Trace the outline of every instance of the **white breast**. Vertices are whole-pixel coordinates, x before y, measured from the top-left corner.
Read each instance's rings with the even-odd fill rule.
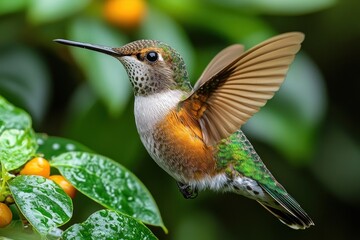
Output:
[[[154,94],[147,96],[136,96],[135,99],[134,111],[136,124],[138,131],[140,135],[145,134],[149,131],[152,131],[154,126],[165,117],[167,113],[177,105],[184,94],[184,92],[177,90],[170,90],[165,92]]]
[[[141,96],[136,96],[134,110],[137,129],[141,140],[144,146],[150,155],[155,161],[158,165],[175,178],[178,176],[174,176],[167,166],[163,158],[164,155],[159,148],[154,139],[155,126],[166,117],[166,116],[171,110],[175,108],[184,94],[184,92],[177,90],[171,90],[166,92],[155,94],[150,95],[145,97]]]

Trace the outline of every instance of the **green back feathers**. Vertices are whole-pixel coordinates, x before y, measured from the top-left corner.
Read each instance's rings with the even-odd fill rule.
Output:
[[[164,60],[170,63],[171,64],[171,68],[173,72],[173,79],[176,83],[178,89],[179,88],[184,91],[189,92],[192,90],[192,87],[189,80],[185,62],[184,61],[180,54],[174,49],[168,45],[162,42],[158,41],[156,41],[157,43],[157,47],[161,47],[166,54]]]
[[[222,140],[217,146],[218,152],[217,150],[216,156],[218,163],[218,167],[224,169],[229,174],[240,174],[247,177],[255,180],[261,184],[266,186],[271,189],[286,193],[282,186],[276,181],[270,172],[263,163],[251,144],[241,130],[239,130],[226,139]]]

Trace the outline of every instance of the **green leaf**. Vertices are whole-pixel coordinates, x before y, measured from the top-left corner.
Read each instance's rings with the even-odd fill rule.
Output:
[[[52,159],[54,157],[63,153],[69,152],[72,151],[77,151],[92,152],[90,149],[83,145],[75,141],[64,138],[58,137],[47,136],[46,134],[38,134],[36,135],[39,148],[37,149],[37,153],[42,154],[48,159]]]
[[[22,175],[16,177],[8,183],[16,204],[21,212],[30,223],[40,234],[44,236],[52,233],[53,229],[66,223],[71,218],[73,209],[72,201],[68,195],[56,184],[53,181],[40,176],[20,176]]]
[[[37,24],[42,23],[46,23],[56,21],[72,15],[78,12],[86,7],[90,1],[88,0],[75,0],[77,1],[69,0],[58,0],[54,1],[42,0],[31,0],[29,5],[28,16],[31,22]]]
[[[336,3],[336,0],[316,0],[318,1],[310,0],[267,0],[247,0],[256,6],[262,13],[273,14],[287,14],[285,15],[294,14],[304,14],[319,11],[329,7]]]
[[[29,158],[35,154],[37,147],[37,145],[34,133],[31,127],[31,120],[28,114],[22,110],[15,107],[0,96],[0,160],[3,165],[7,171],[10,171],[16,169],[24,164]]]
[[[50,77],[46,66],[42,58],[35,52],[24,46],[16,46],[5,48],[0,55],[0,92],[11,102],[28,110],[35,122],[39,122],[43,119],[48,103],[50,84]]]
[[[70,47],[71,52],[85,74],[93,89],[99,97],[105,104],[110,112],[115,115],[120,113],[124,108],[131,93],[130,85],[127,74],[121,63],[114,58],[101,53],[72,47]],[[125,36],[121,35],[118,31],[103,23],[97,18],[79,18],[71,23],[69,31],[69,38],[72,40],[115,47],[123,45],[127,42]]]
[[[29,0],[23,0],[11,1],[1,0],[0,3],[0,14],[6,14],[21,10],[22,9],[27,5],[28,1]]]
[[[6,100],[0,95],[0,134],[6,129],[26,129],[31,128],[31,119],[27,113],[21,109],[15,107]]]
[[[271,32],[270,28],[266,22],[255,16],[248,14],[240,14],[239,11],[229,11],[229,9],[225,9],[216,5],[210,4],[206,2],[188,0],[178,1],[166,1],[156,0],[152,2],[158,8],[162,10],[177,19],[188,24],[193,28],[197,28],[202,31],[206,30],[219,37],[230,40],[232,42],[237,42],[241,40],[245,37],[249,38],[253,35],[265,34]],[[222,2],[221,0],[216,2]]]
[[[110,209],[127,214],[145,223],[157,226],[161,226],[165,232],[167,231],[163,223],[157,206],[151,195],[146,188],[136,176],[119,164],[106,157],[94,154],[81,152],[70,152],[59,155],[51,161],[51,166],[58,168],[62,175],[71,182],[73,186],[81,192],[102,205]]]
[[[0,238],[2,240],[37,240],[42,239],[40,234],[39,233],[35,231],[31,231],[31,230],[25,227],[22,220],[18,220],[13,218],[13,219],[9,225],[4,228],[0,228]],[[63,231],[62,230],[58,228],[54,228],[50,233],[46,235],[46,240],[59,240],[61,237]]]
[[[244,0],[240,1],[236,0],[226,0],[220,1],[212,0],[211,2],[217,5],[225,6],[229,7],[233,9],[237,9],[241,10],[244,9],[251,10],[254,12],[259,12],[267,14],[282,14],[286,15],[297,14],[304,14],[319,11],[327,8],[331,6],[336,3],[336,0],[315,0],[317,1],[311,0]]]
[[[135,239],[148,240],[157,239],[149,229],[141,223],[130,217],[122,214],[118,212],[106,210],[101,210],[91,215],[85,222],[80,224],[76,224],[72,226],[65,231],[62,236],[64,240],[71,239],[79,240],[98,239],[105,239],[103,240],[112,239]]]
[[[23,130],[15,129],[9,129],[4,131],[0,136],[0,158],[1,162],[7,171],[10,171],[18,168],[27,162],[31,156],[35,155],[37,147],[36,139],[34,133],[32,129]]]
[[[24,228],[23,222],[20,220],[15,220],[13,219],[9,225],[4,228],[0,228],[0,240],[11,240],[13,239],[16,240],[22,239],[31,240],[37,240],[41,239],[41,236],[35,231],[29,231],[29,229]],[[4,237],[4,239],[1,238],[2,237]]]

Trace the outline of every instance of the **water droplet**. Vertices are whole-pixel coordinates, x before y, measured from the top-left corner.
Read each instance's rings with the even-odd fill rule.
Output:
[[[37,140],[37,144],[39,145],[43,145],[44,144],[44,140],[39,138]]]
[[[53,150],[57,150],[60,149],[60,144],[58,143],[54,143],[52,146]]]
[[[99,215],[103,217],[107,217],[108,215],[108,211],[101,211],[100,210]]]
[[[45,182],[46,180],[46,178],[42,177],[38,176],[40,177],[37,177],[37,183],[39,183],[40,184]]]
[[[74,151],[75,149],[75,145],[73,144],[67,144],[66,146],[66,150],[70,151]]]

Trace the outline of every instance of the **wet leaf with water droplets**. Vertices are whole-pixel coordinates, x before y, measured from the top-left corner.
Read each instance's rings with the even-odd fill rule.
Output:
[[[10,190],[13,195],[16,204],[24,216],[39,233],[44,236],[52,232],[55,228],[64,224],[71,218],[73,209],[72,201],[60,187],[52,181],[40,176],[19,175],[12,180],[8,182]]]
[[[75,141],[69,139],[58,137],[48,136],[45,134],[36,134],[37,142],[39,146],[37,153],[39,153],[43,154],[45,158],[50,159],[60,154],[72,151],[81,151],[92,152],[90,149],[83,145]]]
[[[24,111],[20,109],[15,107],[0,96],[0,160],[3,165],[7,171],[10,171],[18,168],[24,164],[31,156],[35,154],[37,147],[33,130],[31,127],[31,120],[28,114]]]
[[[85,222],[80,224],[76,224],[70,227],[63,233],[62,238],[63,240],[74,239],[78,240],[85,239],[133,239],[150,240],[157,239],[149,229],[141,223],[133,218],[115,211],[107,210],[101,210],[91,215]]]
[[[0,158],[1,162],[4,166],[7,171],[10,171],[18,168],[24,164],[35,154],[37,147],[36,141],[33,130],[30,128],[25,130],[19,129],[10,129],[4,130],[0,136]]]
[[[50,162],[52,166],[58,168],[62,175],[70,181],[72,185],[81,192],[102,205],[110,209],[127,214],[147,224],[158,226],[162,227],[166,233],[167,231],[163,223],[157,206],[150,193],[136,176],[119,164],[108,158],[96,154],[81,152],[70,152],[59,155]]]
[[[21,109],[14,106],[8,102],[2,97],[0,95],[0,136],[4,129],[26,129],[31,128],[31,119],[27,113]]]

